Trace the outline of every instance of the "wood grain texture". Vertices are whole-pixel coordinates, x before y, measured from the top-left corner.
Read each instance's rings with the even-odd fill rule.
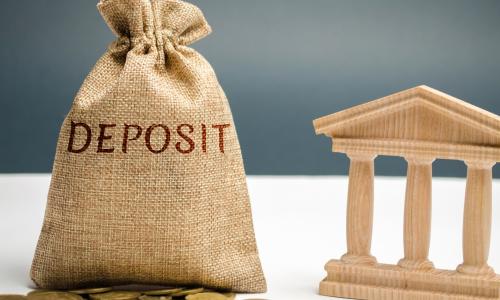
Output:
[[[462,273],[471,274],[490,274],[494,273],[493,269],[487,264],[489,254],[491,230],[492,200],[492,168],[495,163],[487,162],[467,162],[468,167],[466,189],[463,230],[463,250],[464,262],[459,266],[457,270]]]
[[[432,188],[432,160],[413,158],[408,158],[408,168],[404,220],[404,249],[405,257],[398,263],[401,267],[409,269],[428,269],[433,268],[433,264],[428,260],[428,256],[430,244],[431,224]]]
[[[320,284],[320,291],[321,295],[361,299],[454,299],[499,299],[500,277],[495,275],[477,276],[466,275],[453,271],[435,269],[425,270],[410,270],[394,265],[383,264],[363,265],[350,264],[337,260],[330,260],[325,267],[328,275]]]
[[[374,177],[374,163],[375,155],[351,153],[349,155],[350,161],[348,196],[346,236],[347,236],[347,245],[348,251],[342,258],[343,261],[354,263],[366,263],[370,264],[376,262],[375,258],[370,254],[371,248],[373,219]]]
[[[494,114],[451,96],[426,86],[419,86],[360,105],[314,120],[313,122],[316,133],[343,138],[357,136],[356,137],[410,139],[443,142],[454,142],[460,144],[477,144],[495,146],[500,146],[500,118]]]
[[[500,159],[500,117],[458,99],[426,86],[420,86],[317,119],[313,122],[317,134],[324,134],[332,139],[334,152],[346,153],[350,158],[347,224],[347,253],[340,261],[332,260],[326,265],[327,277],[320,285],[320,295],[365,299],[500,299],[500,280],[488,263],[491,229],[492,189],[492,168]],[[463,230],[463,262],[456,271],[436,270],[428,258],[431,232],[432,196],[432,162],[436,159],[452,159],[465,161],[468,167]],[[406,158],[408,165],[404,220],[404,256],[397,265],[380,265],[370,253],[373,211],[373,159],[378,155],[400,156]]]

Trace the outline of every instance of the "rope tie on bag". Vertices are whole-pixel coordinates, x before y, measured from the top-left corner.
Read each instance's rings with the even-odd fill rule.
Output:
[[[145,35],[137,36],[131,38],[131,37],[127,35],[121,36],[115,41],[110,45],[109,50],[113,56],[121,57],[125,55],[129,51],[133,50],[137,53],[147,54],[151,49],[153,45],[154,38],[154,34],[150,33],[146,33]]]

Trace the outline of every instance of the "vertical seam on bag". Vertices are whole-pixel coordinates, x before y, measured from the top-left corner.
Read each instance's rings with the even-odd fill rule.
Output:
[[[162,30],[161,26],[162,24],[159,14],[160,16],[159,6],[158,1],[154,0],[150,0],[153,18],[153,34],[155,41],[158,54],[158,64],[160,64],[164,65],[165,63],[165,59],[164,42],[162,34]]]

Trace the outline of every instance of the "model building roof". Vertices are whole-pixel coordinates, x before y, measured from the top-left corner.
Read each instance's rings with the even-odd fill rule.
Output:
[[[317,134],[324,134],[329,135],[338,128],[348,127],[360,122],[365,122],[382,114],[388,114],[403,110],[416,105],[431,107],[461,121],[494,134],[500,135],[500,117],[497,115],[425,85],[422,85],[406,90],[360,105],[332,114],[314,120],[314,126]]]

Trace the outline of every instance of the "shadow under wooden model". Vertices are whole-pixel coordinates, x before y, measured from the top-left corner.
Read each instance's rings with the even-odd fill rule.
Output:
[[[488,264],[491,229],[492,187],[492,168],[500,159],[500,117],[436,90],[425,86],[420,86],[314,120],[314,126],[317,134],[323,134],[333,139],[333,151],[346,153],[350,159],[347,217],[347,253],[339,260],[331,260],[325,266],[328,276],[320,283],[320,295],[362,299],[500,299],[500,278]],[[431,228],[432,163],[436,159],[446,159],[463,160],[468,167],[465,200],[463,231],[463,263],[454,271],[436,269],[428,258]],[[404,220],[404,257],[395,265],[380,264],[371,254],[372,225],[373,221],[374,161],[377,155],[402,156],[408,161],[408,168]]]

